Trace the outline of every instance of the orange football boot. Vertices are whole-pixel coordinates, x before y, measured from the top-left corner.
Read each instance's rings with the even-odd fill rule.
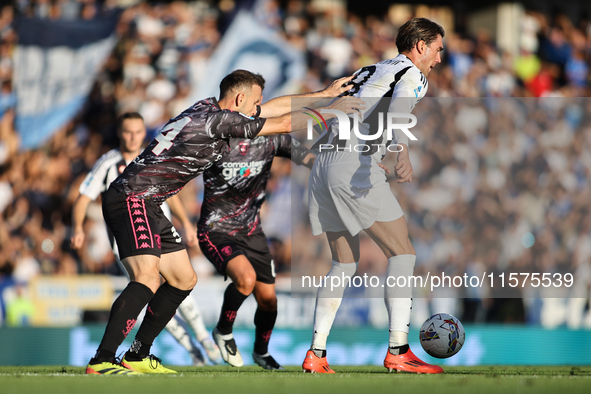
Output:
[[[306,355],[305,359],[302,365],[303,371],[309,373],[335,373],[329,366],[326,357],[320,357],[316,356],[312,350],[309,350]]]
[[[422,361],[416,356],[413,353],[409,348],[406,353],[398,355],[393,355],[388,351],[384,361],[384,365],[391,373],[394,369],[398,372],[407,372],[421,374],[435,374],[444,372],[442,368],[438,366],[428,364]]]

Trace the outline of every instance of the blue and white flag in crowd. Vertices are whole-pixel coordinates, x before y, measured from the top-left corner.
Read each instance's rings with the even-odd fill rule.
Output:
[[[34,18],[20,18],[16,21],[19,40],[14,56],[15,66],[14,84],[17,96],[16,117],[16,128],[21,138],[21,150],[33,149],[45,142],[56,131],[74,117],[81,108],[91,90],[96,76],[116,43],[115,27],[121,14],[121,10],[115,10],[91,20],[79,21],[56,21]]]
[[[219,96],[219,84],[226,75],[237,69],[242,69],[261,74],[266,81],[263,93],[264,101],[282,95],[292,93],[295,83],[302,80],[305,76],[306,68],[304,54],[291,45],[274,31],[258,23],[250,11],[241,11],[236,16],[222,38],[220,43],[207,63],[203,73],[199,78],[194,78],[191,96],[194,101],[206,98]]]

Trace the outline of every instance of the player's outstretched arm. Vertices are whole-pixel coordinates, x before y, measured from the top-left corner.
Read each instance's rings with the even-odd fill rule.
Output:
[[[258,135],[269,135],[287,133],[306,128],[309,117],[302,111],[296,111],[277,117],[267,118],[261,130]],[[362,99],[350,96],[351,97],[342,97],[335,100],[324,108],[329,109],[338,110],[347,114],[359,113],[359,111],[365,108],[364,102]],[[336,117],[337,116],[331,113],[322,114],[326,120]]]
[[[72,249],[77,250],[83,246],[85,238],[85,234],[83,226],[86,215],[86,211],[88,206],[92,200],[91,198],[83,194],[79,194],[73,206],[72,215],[72,220],[73,234],[70,240]]]
[[[335,80],[329,86],[322,90],[315,92],[304,94],[282,96],[271,100],[260,106],[261,112],[259,117],[270,118],[282,116],[294,111],[301,110],[303,107],[311,105],[320,99],[330,97],[337,97],[346,92],[354,86],[350,85],[345,86],[354,76],[349,76]],[[294,97],[298,100],[293,101]]]
[[[298,141],[294,139],[291,135],[277,135],[271,138],[275,141],[276,157],[281,157],[288,158],[294,162],[295,164],[304,166],[310,169],[313,167],[316,157],[317,156]]]
[[[316,159],[316,155],[313,154],[315,153],[310,152],[304,158],[302,162],[302,165],[310,169],[312,169],[313,166]]]
[[[197,231],[195,227],[187,215],[178,194],[173,196],[167,200],[167,204],[168,204],[172,214],[180,221],[184,229],[185,233],[185,242],[187,246],[191,247],[197,244]]]

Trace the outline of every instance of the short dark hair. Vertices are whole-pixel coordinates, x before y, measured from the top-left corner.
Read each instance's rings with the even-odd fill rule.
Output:
[[[143,121],[144,121],[142,115],[137,112],[126,112],[122,114],[117,118],[117,130],[120,131],[122,127],[123,122],[128,119],[139,119]]]
[[[396,43],[399,53],[410,51],[419,41],[423,40],[427,46],[436,40],[438,35],[444,37],[445,33],[443,28],[440,25],[425,18],[412,18],[399,28]]]
[[[236,70],[224,77],[220,84],[220,100],[224,98],[230,92],[237,89],[242,88],[246,88],[250,89],[254,85],[260,86],[262,91],[264,89],[265,79],[259,74],[255,74],[249,71],[240,69]]]

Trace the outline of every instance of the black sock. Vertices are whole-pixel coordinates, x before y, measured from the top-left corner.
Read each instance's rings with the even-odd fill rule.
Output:
[[[148,287],[138,282],[130,282],[115,301],[112,306],[108,323],[100,345],[93,361],[100,362],[110,361],[114,356],[119,346],[127,336],[135,324],[137,317],[143,308],[152,298],[154,294]]]
[[[126,352],[124,357],[126,361],[141,361],[150,354],[151,344],[144,343],[140,341],[136,337],[129,350]]]
[[[254,318],[254,322],[256,329],[254,348],[254,352],[260,355],[265,355],[268,351],[268,346],[271,335],[276,321],[277,315],[277,311],[265,311],[257,308]]]
[[[148,305],[144,319],[137,333],[136,338],[130,349],[125,355],[125,359],[140,360],[148,356],[150,351],[151,346],[154,340],[174,316],[178,307],[186,297],[190,294],[191,290],[181,290],[172,286],[166,281],[158,290]]]
[[[217,330],[223,335],[231,334],[233,325],[238,310],[244,301],[248,296],[241,293],[232,282],[227,288],[224,294],[224,299],[219,320],[217,324]]]
[[[389,347],[389,352],[393,355],[398,355],[405,354],[409,349],[409,345],[407,344],[405,345],[394,347]]]
[[[326,353],[327,354],[325,349],[311,349],[317,357],[323,358],[326,357]]]
[[[94,357],[90,360],[89,364],[99,364],[103,362],[115,360],[115,353],[106,350],[102,350],[98,349]]]

